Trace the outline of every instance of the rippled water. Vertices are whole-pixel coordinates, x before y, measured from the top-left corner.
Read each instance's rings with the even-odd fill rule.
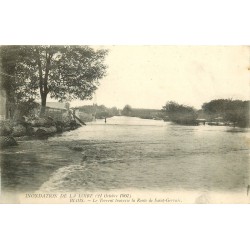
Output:
[[[225,190],[234,191],[245,189],[248,183],[249,149],[249,141],[250,135],[248,129],[212,126],[179,126],[167,122],[126,117],[114,117],[107,120],[107,125],[102,119],[75,130],[44,140],[21,141],[17,147],[6,149],[1,152],[1,159],[2,191],[9,191],[68,191],[132,189],[149,190],[190,190],[221,191]]]

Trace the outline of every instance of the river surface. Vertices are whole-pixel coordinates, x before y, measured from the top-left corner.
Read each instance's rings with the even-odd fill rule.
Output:
[[[167,191],[172,190],[230,191],[241,191],[247,187],[249,172],[249,140],[250,136],[249,129],[245,129],[217,126],[179,126],[167,122],[128,117],[114,117],[107,119],[106,125],[103,120],[98,120],[76,130],[57,135],[46,140],[40,140],[20,141],[18,146],[2,150],[1,155],[1,181],[2,191],[15,192],[41,191],[48,192],[86,191],[130,189]]]

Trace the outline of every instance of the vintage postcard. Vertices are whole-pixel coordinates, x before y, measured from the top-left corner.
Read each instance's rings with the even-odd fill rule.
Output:
[[[0,203],[125,204],[161,204],[250,203],[250,169],[249,165],[250,141],[250,91],[249,87],[250,59],[250,46],[105,46],[77,45],[57,46],[53,45],[19,46],[0,46],[0,137],[1,149],[0,153],[1,183]]]

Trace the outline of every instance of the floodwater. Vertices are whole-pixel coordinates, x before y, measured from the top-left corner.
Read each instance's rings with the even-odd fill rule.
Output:
[[[106,125],[103,120],[98,120],[76,130],[57,135],[46,140],[40,140],[20,141],[18,146],[2,150],[1,155],[1,181],[2,191],[15,192],[39,191],[52,192],[82,191],[115,190],[123,189],[154,190],[164,191],[171,190],[231,191],[241,191],[247,187],[249,172],[249,143],[250,133],[249,129],[202,125],[198,126],[179,126],[167,122],[128,117],[114,117],[107,119]]]

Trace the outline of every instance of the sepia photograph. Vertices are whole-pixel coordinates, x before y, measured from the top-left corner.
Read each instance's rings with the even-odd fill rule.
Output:
[[[157,249],[230,249],[249,249],[249,239],[250,169],[250,72],[249,1],[200,1],[196,0],[122,1],[109,0],[51,1],[1,1],[0,60],[0,222],[1,248],[5,250],[20,249],[32,250],[57,249]]]
[[[25,203],[124,204],[221,203],[250,203],[249,155],[250,149],[250,99],[249,78],[250,46],[184,46],[142,45],[138,46],[120,45],[6,45],[0,47],[0,129],[1,203]]]

